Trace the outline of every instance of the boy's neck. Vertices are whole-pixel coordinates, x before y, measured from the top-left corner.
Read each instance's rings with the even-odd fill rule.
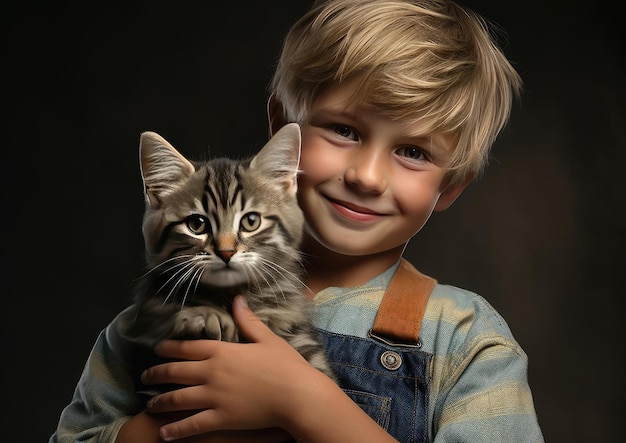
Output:
[[[376,254],[364,256],[350,256],[338,254],[328,250],[312,239],[306,239],[302,246],[305,258],[305,265],[307,269],[306,283],[309,289],[310,298],[323,289],[329,287],[355,287],[366,283],[373,278],[381,274],[392,266],[401,258],[404,248],[404,244],[394,249]]]

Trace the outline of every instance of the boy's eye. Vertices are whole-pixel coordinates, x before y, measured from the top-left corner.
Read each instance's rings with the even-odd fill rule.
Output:
[[[252,232],[256,230],[260,227],[261,223],[261,215],[257,212],[251,212],[244,215],[241,220],[240,225],[243,230],[247,232]]]
[[[405,146],[396,150],[396,153],[401,156],[408,158],[412,160],[424,160],[426,159],[425,155],[422,150],[417,147],[413,146]]]
[[[190,231],[195,234],[198,235],[206,233],[209,229],[209,224],[206,218],[200,215],[196,214],[189,216],[186,220],[186,224]]]
[[[358,139],[355,132],[351,127],[343,125],[337,125],[333,127],[333,129],[339,136],[350,139],[354,140]]]

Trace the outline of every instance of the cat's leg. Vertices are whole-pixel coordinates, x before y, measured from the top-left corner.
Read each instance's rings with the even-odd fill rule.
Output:
[[[234,342],[238,341],[238,337],[237,330],[232,315],[226,309],[216,306],[206,306],[201,306],[186,307],[179,311],[176,317],[174,328],[172,334],[172,338],[203,338]]]

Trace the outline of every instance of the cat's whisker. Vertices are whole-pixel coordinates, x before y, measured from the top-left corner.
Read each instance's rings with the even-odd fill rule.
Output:
[[[197,291],[198,287],[199,286],[203,275],[206,270],[206,267],[200,266],[199,268],[199,272],[197,275],[196,283],[195,284],[194,289],[194,293]]]
[[[269,272],[264,272],[261,269],[261,276],[264,280],[268,289],[272,290],[272,294],[278,303],[278,297],[276,291],[277,288],[280,292],[283,300],[287,300],[286,299],[285,293],[281,284],[277,277],[282,275],[280,271],[270,265],[272,262],[268,260],[262,260],[261,263],[264,269],[271,269],[276,271],[275,273]],[[271,284],[266,277],[267,274],[273,280],[274,284]]]
[[[176,293],[181,284],[181,280],[183,283],[185,278],[184,276],[188,274],[189,270],[194,268],[195,264],[191,260],[187,260],[184,264],[177,265],[178,269],[174,273],[166,282],[161,285],[159,289],[155,293],[153,297],[158,296],[161,291],[170,287],[171,287],[170,291],[163,301],[162,306],[164,306],[170,299],[174,293]],[[181,273],[184,277],[180,278]],[[171,285],[172,281],[175,281]]]
[[[302,293],[304,289],[308,289],[305,283],[297,275],[280,265],[270,260],[266,259],[262,259],[263,266],[275,272],[268,272],[273,278],[277,283],[276,286],[282,289],[286,283],[291,286],[291,289],[295,290]],[[275,275],[279,275],[284,277],[284,281],[278,285],[278,281]],[[299,283],[300,287],[295,283]],[[282,291],[284,295],[284,291]]]
[[[181,309],[184,307],[192,286],[195,280],[195,284],[193,289],[192,294],[194,294],[197,288],[200,281],[200,278],[204,270],[202,267],[197,264],[194,264],[195,269],[192,276],[188,280],[187,288],[181,302]]]
[[[187,289],[181,301],[181,310],[186,300],[190,286],[196,273],[199,266],[196,259],[191,259],[189,262],[187,267],[179,272],[179,278],[175,283],[173,289],[176,293],[187,283]]]
[[[263,303],[268,298],[267,291],[271,291],[272,296],[276,299],[275,287],[281,287],[278,281],[274,276],[273,279],[276,285],[272,285],[265,276],[267,273],[262,270],[260,266],[255,266],[249,263],[246,263],[243,268],[245,269],[251,292],[255,294],[257,299]],[[263,262],[261,261],[261,266],[263,266]],[[256,291],[252,291],[253,287]],[[262,284],[261,279],[262,279],[264,284]]]
[[[186,269],[194,265],[188,260],[183,263],[177,264],[166,270],[160,273],[164,276],[169,272],[174,272],[156,291],[152,296],[154,298],[159,296],[162,292],[164,290],[172,286],[171,283],[173,280],[177,279],[179,274],[185,272]],[[168,300],[172,294],[171,290],[167,297],[165,298],[164,303],[168,301]],[[173,284],[173,288],[175,288],[177,284]]]
[[[173,267],[169,268],[160,274],[165,276],[168,272],[173,274],[164,282],[159,290],[155,295],[159,295],[158,294],[163,287],[168,287],[171,282],[179,277],[180,274],[185,272],[189,267],[193,267],[193,263],[189,259],[185,262],[180,264]]]
[[[161,308],[163,308],[169,301],[172,296],[176,291],[177,286],[175,285],[173,285],[173,286],[170,290],[167,295],[164,299],[161,305]],[[161,289],[165,287],[166,286],[162,286],[159,290],[159,293]]]
[[[184,265],[187,260],[194,255],[180,255],[169,258],[150,269],[138,278],[140,279],[144,278],[155,272],[160,271],[162,267],[168,266],[171,262],[176,261],[185,260],[185,262],[176,264],[169,269]]]
[[[304,281],[300,277],[300,276],[290,271],[286,268],[271,260],[261,257],[261,260],[264,265],[269,267],[274,270],[281,275],[285,275],[285,274],[289,276],[288,280],[293,280],[299,282],[301,285],[306,286]]]
[[[254,293],[253,288],[257,290],[258,297],[256,297],[262,301],[262,287],[259,282],[256,274],[254,266],[247,262],[241,262],[241,268],[246,275],[246,279],[248,283],[251,293]]]

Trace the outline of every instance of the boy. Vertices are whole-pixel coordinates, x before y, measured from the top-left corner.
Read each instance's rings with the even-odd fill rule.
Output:
[[[298,122],[302,130],[302,150],[298,197],[307,221],[302,249],[307,257],[307,285],[317,307],[316,320],[341,387],[307,364],[302,357],[255,318],[240,296],[234,300],[233,312],[241,332],[250,343],[240,344],[212,341],[166,341],[157,348],[157,354],[177,361],[149,368],[142,377],[145,383],[178,383],[187,387],[157,396],[146,411],[131,418],[93,420],[93,441],[161,441],[195,436],[190,441],[301,441],[312,442],[455,441],[543,442],[526,377],[527,359],[503,320],[487,302],[473,293],[441,284],[419,273],[401,258],[403,250],[433,212],[447,209],[484,167],[492,142],[508,119],[512,99],[520,90],[521,80],[491,38],[481,18],[449,1],[409,0],[331,0],[317,4],[293,26],[286,39],[274,79],[268,109],[272,134],[287,122]],[[117,389],[114,370],[105,367],[106,377],[86,372],[82,387],[90,380],[104,382],[102,389]],[[88,369],[112,352],[106,338],[98,341]],[[71,414],[63,414],[55,441],[63,435],[73,438]]]

